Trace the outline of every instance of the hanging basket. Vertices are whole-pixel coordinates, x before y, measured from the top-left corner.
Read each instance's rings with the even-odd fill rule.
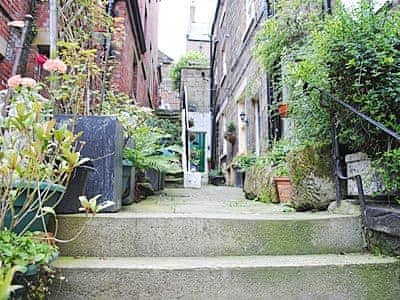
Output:
[[[236,136],[234,132],[228,131],[226,132],[225,132],[224,136],[225,140],[226,140],[232,144],[235,144],[236,140]]]

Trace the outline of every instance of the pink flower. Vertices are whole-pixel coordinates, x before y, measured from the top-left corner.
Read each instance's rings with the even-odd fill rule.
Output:
[[[64,62],[57,58],[58,59],[49,59],[43,64],[43,68],[48,71],[53,72],[51,71],[56,71],[60,73],[64,73],[67,71],[67,67]]]
[[[21,85],[22,79],[20,75],[15,75],[8,79],[7,83],[9,87],[9,88],[14,89]]]
[[[25,77],[27,78],[22,78],[21,81],[21,86],[25,87],[34,88],[37,84],[36,80],[32,79],[33,78],[29,78]]]
[[[48,59],[45,55],[39,54],[36,57],[36,62],[39,66],[43,66],[44,64]]]
[[[9,88],[14,89],[20,86],[31,88],[34,88],[37,84],[36,80],[26,77],[22,78],[20,75],[16,75],[8,79],[7,83],[9,87]]]

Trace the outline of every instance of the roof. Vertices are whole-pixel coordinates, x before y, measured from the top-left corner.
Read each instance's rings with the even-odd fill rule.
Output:
[[[166,54],[160,50],[158,50],[159,63],[170,64],[174,61],[173,59]]]
[[[187,37],[188,40],[205,41],[210,41],[209,29],[209,25],[208,23],[204,23],[192,22],[190,25],[189,31]]]

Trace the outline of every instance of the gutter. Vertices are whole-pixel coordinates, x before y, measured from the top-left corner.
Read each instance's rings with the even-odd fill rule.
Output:
[[[130,9],[130,14],[133,18],[133,22],[132,22],[137,29],[137,33],[139,42],[139,48],[142,55],[146,52],[146,44],[143,27],[139,9],[138,1],[136,0],[129,0],[131,1],[126,1],[128,2],[128,6]]]

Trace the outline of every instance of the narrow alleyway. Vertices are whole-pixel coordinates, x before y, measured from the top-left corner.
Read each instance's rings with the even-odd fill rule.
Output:
[[[200,189],[168,189],[162,194],[125,208],[121,212],[113,214],[100,214],[95,217],[77,241],[61,246],[61,257],[56,261],[56,266],[67,281],[61,283],[54,292],[54,299],[255,299],[289,298],[295,294],[301,299],[327,298],[342,299],[365,298],[372,295],[376,298],[394,299],[393,280],[390,270],[395,271],[397,267],[395,259],[378,257],[362,254],[363,244],[359,215],[334,215],[327,212],[313,213],[283,212],[283,206],[245,200],[239,188],[205,186]],[[67,238],[79,229],[86,220],[82,215],[60,216],[60,229],[59,236]]]

